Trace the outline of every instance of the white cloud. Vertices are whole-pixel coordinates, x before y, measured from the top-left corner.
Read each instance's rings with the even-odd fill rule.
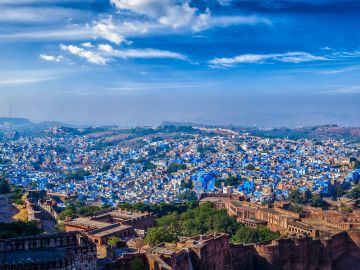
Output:
[[[67,45],[61,44],[60,47],[63,51],[66,51],[72,54],[85,59],[90,63],[104,65],[111,61],[115,58],[134,59],[167,58],[167,59],[188,60],[186,56],[178,53],[169,51],[152,49],[151,48],[141,49],[130,49],[122,50],[114,49],[111,45],[107,44],[102,44],[98,45],[97,49],[93,48],[85,49],[77,46],[71,45]]]
[[[140,49],[142,50],[134,49],[128,49],[130,50],[115,51],[115,55],[117,55],[121,57],[130,58],[166,58],[170,59],[187,60],[186,56],[183,55],[175,52],[166,51],[153,49]]]
[[[223,6],[227,6],[231,4],[232,0],[217,0],[218,3]]]
[[[356,57],[360,57],[360,51],[345,51],[341,52],[335,52],[333,55],[336,57],[349,58]]]
[[[291,63],[297,63],[315,61],[320,61],[331,60],[327,58],[322,56],[317,56],[304,52],[286,52],[288,53],[276,54],[245,54],[230,58],[215,58],[209,61],[209,64],[215,66],[230,67],[234,66],[238,64],[247,63],[253,63],[262,64],[267,61],[271,61]]]
[[[175,52],[160,50],[153,49],[149,48],[143,49],[136,49],[118,50],[107,44],[103,44],[99,45],[99,50],[105,53],[106,56],[111,57],[130,58],[139,59],[144,58],[142,59],[151,58],[166,58],[170,59],[187,60],[187,57],[181,54]]]
[[[87,42],[80,44],[84,47],[88,48],[92,48],[93,46],[91,42]]]
[[[344,87],[332,90],[326,91],[324,92],[327,94],[356,94],[360,93],[360,86],[357,85],[355,86]]]
[[[61,8],[60,7],[56,8],[30,7],[8,7],[4,6],[6,7],[1,7],[1,11],[0,22],[29,22],[33,23],[50,22],[69,19],[69,18],[83,16],[83,11],[73,9]]]
[[[100,55],[88,50],[72,45],[65,45],[61,44],[60,47],[63,51],[66,51],[72,54],[80,57],[85,59],[90,63],[102,65],[104,65],[110,60]]]
[[[355,66],[350,66],[342,68],[335,69],[323,70],[319,72],[322,74],[327,75],[331,75],[344,73],[348,72],[357,71],[359,68],[359,66],[353,65]]]
[[[126,41],[125,37],[119,33],[117,28],[114,24],[111,16],[107,17],[109,18],[96,22],[94,22],[93,30],[95,35],[102,38],[114,43],[118,45]]]
[[[63,76],[62,75],[47,71],[41,70],[21,70],[17,71],[2,71],[0,74],[0,88],[3,87],[19,86],[39,83],[54,80],[59,79]]]
[[[61,55],[57,56],[42,54],[39,56],[41,60],[52,62],[56,62],[60,63],[61,62],[65,62],[66,60],[66,58],[65,57]]]
[[[176,28],[187,25],[194,19],[197,9],[190,7],[189,3],[186,1],[180,4],[175,3],[175,1],[171,0],[110,0],[119,10],[123,9],[130,10],[135,13],[141,14],[151,18],[155,19],[162,24]]]
[[[0,0],[0,4],[12,5],[16,5],[33,4],[40,4],[40,3],[44,4],[48,4],[61,3],[70,2],[72,3],[77,2],[82,3],[80,2],[84,2],[87,0]]]
[[[97,47],[99,47],[99,51],[100,50],[107,53],[112,53],[114,50],[112,46],[108,44],[101,44]]]
[[[261,23],[270,24],[270,20],[254,16],[212,16],[210,10],[206,9],[203,13],[199,9],[190,6],[189,1],[184,1],[180,2],[175,0],[110,0],[119,10],[129,10],[136,14],[143,15],[156,21],[162,25],[176,29],[183,28],[190,29],[193,31],[201,31],[213,27],[223,27],[234,24],[254,24]]]
[[[29,29],[23,32],[15,32],[7,34],[0,35],[0,42],[14,41],[19,40],[33,41],[44,40],[59,40],[63,41],[74,40],[83,40],[88,39],[93,37],[93,33],[86,27],[79,27],[68,27],[64,29]]]

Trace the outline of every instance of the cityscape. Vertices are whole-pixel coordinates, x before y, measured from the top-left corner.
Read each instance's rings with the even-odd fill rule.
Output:
[[[0,270],[360,270],[360,1],[353,0],[5,0],[0,0]]]

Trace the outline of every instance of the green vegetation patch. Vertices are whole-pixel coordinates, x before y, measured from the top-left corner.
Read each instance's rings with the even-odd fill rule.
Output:
[[[26,236],[35,235],[42,233],[42,230],[37,227],[37,223],[34,221],[28,222],[18,221],[14,221],[16,222],[6,223],[0,223],[0,239],[6,239],[10,238]]]
[[[229,234],[234,243],[252,243],[274,239],[280,237],[280,233],[270,231],[269,229],[264,227],[254,228],[248,228],[244,225],[237,222],[235,217],[228,215],[225,209],[214,209],[211,204],[203,204],[198,207],[189,209],[185,212],[180,214],[175,212],[164,216],[156,220],[156,226],[149,230],[145,238],[145,243],[152,245],[156,245],[162,242],[176,242],[178,236],[187,236],[189,237],[216,232],[221,232]]]

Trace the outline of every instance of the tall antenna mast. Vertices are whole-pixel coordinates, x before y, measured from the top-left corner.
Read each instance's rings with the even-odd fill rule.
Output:
[[[9,102],[9,118],[12,118],[12,103],[10,99]]]

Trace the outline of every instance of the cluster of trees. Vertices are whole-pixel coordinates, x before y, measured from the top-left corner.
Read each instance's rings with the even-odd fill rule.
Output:
[[[103,209],[105,207],[91,206],[86,206],[83,202],[70,200],[72,201],[66,201],[66,206],[64,210],[63,210],[59,213],[58,217],[60,220],[64,220],[69,217],[73,217],[72,218],[83,215],[91,214],[98,211]]]
[[[0,194],[4,194],[9,193],[11,189],[10,190],[10,186],[9,184],[5,178],[5,175],[1,174],[0,175]]]
[[[111,169],[111,165],[107,162],[106,162],[102,164],[101,170],[102,172],[106,172],[110,170]]]
[[[182,188],[193,189],[194,185],[193,186],[193,182],[190,178],[189,180],[185,182],[186,181],[182,181],[181,184],[181,186]]]
[[[163,125],[165,126],[160,126],[155,129],[153,128],[147,128],[137,127],[130,130],[130,133],[133,137],[146,136],[159,133],[191,133],[189,134],[199,133],[200,131],[195,129],[190,126],[183,126],[167,125]]]
[[[4,174],[0,174],[0,194],[6,194],[12,192],[11,199],[12,202],[18,205],[23,205],[24,203],[23,199],[22,201],[23,192],[22,188],[17,186],[11,185],[10,185],[6,179]]]
[[[360,197],[360,184],[359,182],[356,186],[347,193],[348,197],[352,199],[359,199]]]
[[[112,236],[108,239],[107,244],[110,246],[114,248],[115,247],[121,242],[121,239],[117,236]]]
[[[185,170],[187,168],[185,164],[173,163],[172,163],[168,165],[167,169],[167,173],[173,173],[178,171],[179,170]]]
[[[360,169],[360,161],[358,160],[356,160],[354,165],[354,169]]]
[[[156,204],[150,204],[138,203],[134,204],[126,203],[119,203],[117,207],[128,210],[136,210],[146,212],[150,212],[154,214],[158,217],[161,217],[173,212],[182,213],[188,210],[188,209],[192,209],[196,207],[198,203],[194,202],[187,202],[189,203],[173,204],[168,204],[164,203]]]
[[[294,189],[289,195],[289,199],[292,203],[299,204],[304,204],[308,201],[309,197],[309,193],[307,192],[303,193],[298,189]]]
[[[150,161],[146,161],[144,165],[143,164],[143,169],[144,171],[148,170],[152,170],[156,168],[157,166],[153,163]]]
[[[296,213],[300,213],[304,211],[303,207],[302,207],[299,205],[295,204],[291,204],[288,209],[288,210],[293,212]]]
[[[328,204],[323,200],[323,196],[318,194],[312,194],[309,192],[302,192],[298,189],[292,191],[289,195],[289,200],[294,204],[305,204],[309,203],[311,206],[318,207],[328,207]],[[331,198],[336,199],[342,196],[346,196],[347,197],[355,200],[360,198],[360,183],[356,185],[350,190],[346,193],[345,192],[341,185],[331,185],[329,188],[329,192],[326,196]]]
[[[207,153],[216,153],[217,151],[215,147],[213,146],[208,146],[198,145],[197,150],[197,151],[200,155],[201,157],[205,157]]]
[[[225,186],[234,186],[236,187],[240,185],[243,180],[240,176],[229,176],[228,178],[224,179],[217,179],[215,182],[215,187],[220,188],[222,183],[224,183]]]
[[[255,228],[251,228],[244,226],[239,226],[238,230],[235,233],[230,240],[234,243],[245,243],[243,244],[251,243],[255,243],[260,242],[267,241],[280,238],[281,236],[279,232],[274,232],[267,228],[268,227],[260,226],[258,227],[254,229]]]
[[[248,164],[246,167],[246,169],[251,171],[254,170],[255,170],[255,166],[252,164]]]
[[[156,226],[149,230],[145,238],[145,243],[152,245],[156,245],[162,242],[176,242],[178,236],[193,236],[215,232],[223,232],[228,234],[233,237],[233,241],[237,243],[245,243],[256,242],[273,239],[279,237],[279,233],[272,233],[268,228],[248,228],[244,229],[244,225],[237,223],[236,218],[228,215],[225,209],[214,209],[211,204],[203,204],[195,208],[189,209],[185,212],[180,214],[175,212],[171,213],[156,220]]]
[[[311,205],[314,207],[326,207],[327,205],[327,204],[323,199],[321,195],[315,194],[316,195],[312,195],[311,201]]]
[[[24,202],[22,198],[24,194],[22,188],[17,186],[13,186],[12,189],[13,190],[11,198],[12,202],[13,202],[18,205],[24,205]]]
[[[65,179],[69,181],[70,180],[74,180],[83,181],[85,176],[89,176],[90,174],[91,173],[87,171],[82,168],[79,168],[75,170],[66,174]]]
[[[298,189],[292,191],[289,195],[289,199],[292,203],[299,204],[305,204],[310,203],[312,206],[317,207],[328,207],[327,203],[323,200],[323,195],[316,194],[312,194],[312,193],[308,191],[302,192]],[[344,190],[341,185],[331,185],[329,188],[329,192],[326,196],[326,197],[330,197],[334,199],[338,198],[344,195]],[[350,191],[347,196],[351,198]],[[359,187],[359,196],[360,194],[360,185]],[[356,189],[354,192],[357,193]]]
[[[42,233],[42,229],[41,231],[37,226],[37,223],[32,221],[33,222],[14,221],[16,222],[6,223],[0,223],[0,239],[6,239],[16,237],[25,236],[36,235]]]
[[[179,195],[179,198],[182,200],[189,201],[193,201],[193,202],[197,200],[198,198],[196,192],[192,190],[187,190],[183,192]]]

